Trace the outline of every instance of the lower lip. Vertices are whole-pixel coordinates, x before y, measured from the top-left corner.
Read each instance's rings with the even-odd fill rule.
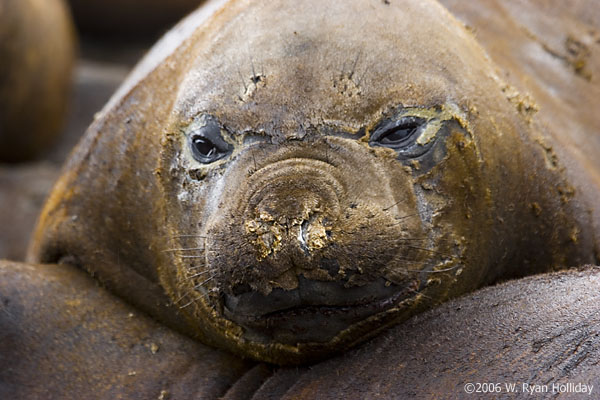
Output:
[[[391,308],[399,302],[414,295],[414,291],[407,289],[387,298],[357,305],[341,305],[337,306],[321,305],[299,306],[275,311],[260,315],[232,315],[226,312],[226,316],[245,328],[245,336],[249,339],[263,342],[275,340],[280,343],[292,344],[328,342],[344,330],[366,319]]]

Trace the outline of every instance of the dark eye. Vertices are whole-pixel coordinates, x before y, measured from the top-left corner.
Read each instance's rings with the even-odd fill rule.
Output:
[[[369,141],[371,145],[387,147],[398,150],[408,147],[414,143],[426,121],[422,118],[409,116],[407,117],[403,117],[398,120],[387,121],[380,125],[373,133]]]
[[[380,143],[385,144],[391,144],[389,145],[399,144],[412,137],[419,127],[420,125],[415,122],[409,122],[394,128],[390,131],[385,133],[382,137],[379,138]]]
[[[217,147],[212,143],[209,139],[197,136],[192,139],[192,143],[196,152],[199,156],[209,158],[214,156],[218,151]]]
[[[206,164],[216,161],[230,154],[232,150],[232,146],[223,139],[221,135],[221,129],[216,122],[211,121],[206,125],[190,135],[190,146],[195,159],[200,162]]]

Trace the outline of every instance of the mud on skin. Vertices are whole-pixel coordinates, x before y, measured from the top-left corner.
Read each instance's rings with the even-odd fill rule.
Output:
[[[548,162],[548,151],[541,144],[551,141],[507,99],[493,64],[465,28],[437,3],[357,1],[334,4],[312,1],[301,10],[287,3],[231,1],[209,17],[212,3],[191,16],[149,55],[86,134],[47,203],[30,250],[30,261],[53,262],[66,259],[89,271],[113,291],[164,322],[199,339],[241,355],[279,364],[305,363],[331,356],[371,337],[387,327],[446,300],[498,280],[572,264],[594,262],[594,231],[586,222],[590,214],[558,164]]]

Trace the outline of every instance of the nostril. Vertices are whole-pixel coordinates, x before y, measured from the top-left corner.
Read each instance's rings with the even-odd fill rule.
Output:
[[[301,247],[304,251],[308,252],[307,239],[307,229],[309,225],[309,221],[305,220],[301,223],[298,238],[298,239],[300,243]]]
[[[327,246],[328,243],[331,239],[331,228],[327,222],[327,218],[322,217],[322,215],[318,213],[310,213],[308,219],[303,219],[299,226],[297,238],[300,244],[300,247],[304,250],[307,255],[316,250],[322,249]]]

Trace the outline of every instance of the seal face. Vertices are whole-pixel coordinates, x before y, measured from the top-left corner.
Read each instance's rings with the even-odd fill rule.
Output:
[[[404,301],[411,301],[436,269],[450,270],[459,269],[461,246],[438,245],[439,240],[451,240],[441,232],[427,232],[421,218],[433,219],[433,212],[422,205],[422,216],[411,180],[435,166],[446,155],[445,142],[451,131],[464,141],[469,137],[447,110],[400,107],[378,121],[373,128],[355,132],[339,131],[333,126],[316,126],[312,138],[275,144],[255,133],[236,134],[223,127],[219,130],[213,116],[200,115],[182,132],[180,157],[177,161],[183,173],[177,200],[189,210],[183,213],[196,218],[194,194],[207,189],[207,207],[219,210],[208,214],[198,229],[172,251],[175,256],[187,261],[182,278],[190,286],[187,290],[204,297],[228,319],[244,328],[246,338],[265,343],[275,340],[290,345],[300,342],[327,342],[352,325],[384,312]],[[424,167],[413,171],[410,163],[418,163]],[[218,186],[219,180],[239,184]],[[230,147],[238,147],[227,155]],[[200,134],[203,142],[196,143]]]
[[[566,264],[582,264],[593,260],[593,232],[586,224],[582,206],[538,132],[506,98],[492,64],[468,32],[435,2],[348,1],[343,3],[308,1],[301,12],[290,2],[232,2],[208,19],[195,14],[177,30],[186,32],[173,51],[171,37],[150,54],[150,61],[163,54],[161,63],[143,62],[124,97],[111,101],[109,109],[88,132],[46,206],[30,251],[30,260],[50,262],[66,258],[89,270],[110,288],[162,320],[205,341],[245,356],[280,364],[305,363],[339,352],[422,310],[502,278],[523,275]]]

